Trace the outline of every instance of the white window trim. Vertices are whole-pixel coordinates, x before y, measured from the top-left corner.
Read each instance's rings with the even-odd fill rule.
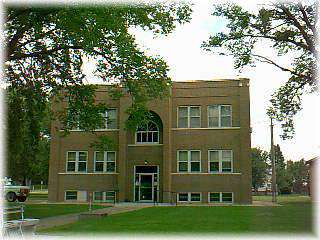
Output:
[[[180,202],[185,203],[189,202],[189,193],[187,192],[181,192],[177,193],[177,202]],[[188,197],[187,201],[180,201],[179,198],[180,193],[181,194],[187,194],[188,196]]]
[[[177,193],[177,202],[182,203],[201,203],[202,201],[202,193],[200,192],[181,192]],[[200,200],[198,201],[192,201],[191,198],[191,194],[199,194],[200,196]],[[188,197],[187,201],[180,201],[179,199],[179,195],[181,194],[187,194],[188,196]]]
[[[208,192],[208,203],[220,203],[221,201],[221,192]],[[212,193],[218,193],[219,195],[219,201],[218,202],[212,201],[210,199],[210,194]]]
[[[104,128],[98,128],[94,130],[96,131],[100,131],[115,130],[119,130],[118,125],[118,109],[116,108],[109,108],[103,113],[102,113],[104,118],[105,118]],[[116,112],[116,117],[117,127],[115,128],[109,128],[108,125],[108,120],[107,122],[108,116],[108,111],[110,110],[115,110]]]
[[[220,195],[220,199],[221,203],[228,204],[233,204],[234,200],[234,193],[232,192],[221,192]],[[231,193],[232,195],[232,201],[230,202],[223,202],[222,199],[222,194],[224,193]]]
[[[102,151],[94,151],[94,173],[113,173],[117,173],[117,152],[115,151],[103,151],[104,155],[103,164],[103,171],[96,171],[96,153],[100,152]],[[107,172],[107,171],[108,153],[114,153],[115,155],[115,171],[111,172],[109,171]],[[103,161],[99,161],[97,162],[101,162]]]
[[[179,127],[179,108],[186,107],[188,111],[186,112],[188,113],[187,116],[188,121],[187,122],[187,127],[185,128],[189,128],[193,129],[194,127],[191,127],[190,126],[190,118],[191,120],[190,109],[192,107],[198,107],[199,109],[199,113],[200,125],[199,127],[195,127],[196,128],[201,128],[201,106],[199,105],[183,105],[181,106],[177,106],[177,128],[181,128],[183,127]]]
[[[209,149],[208,152],[208,173],[212,174],[223,173],[232,173],[234,172],[233,165],[233,159],[234,161],[233,154],[234,156],[233,151],[232,149]],[[222,151],[231,151],[231,172],[223,172],[222,169]],[[211,173],[210,169],[210,162],[211,164],[210,156],[210,152],[215,152],[213,151],[218,151],[219,161],[219,171],[217,172],[212,171]]]
[[[201,203],[202,201],[202,193],[200,192],[190,192],[189,194],[189,198],[190,202],[196,202]],[[191,198],[191,194],[200,194],[200,200],[198,201],[192,201]]]
[[[234,192],[208,192],[208,203],[216,203],[229,204],[233,204],[234,202]],[[223,202],[222,199],[222,193],[231,193],[232,195],[232,201],[230,202]],[[210,200],[210,194],[212,193],[219,193],[219,202],[215,202]]]
[[[108,203],[106,199],[107,197],[107,193],[111,192],[114,193],[114,199],[115,197],[114,201],[116,201],[116,191],[105,191],[101,190],[101,191],[93,191],[93,202],[95,202],[100,203],[98,202],[104,203]],[[100,200],[95,200],[95,198],[96,192],[102,192],[102,198],[101,202]]]
[[[65,190],[64,193],[65,193],[64,196],[65,194],[64,199],[66,201],[78,201],[78,191],[76,190]],[[77,199],[73,200],[74,199],[66,199],[67,195],[67,192],[76,192],[77,194]]]
[[[88,164],[88,160],[89,156],[88,155],[88,151],[85,151],[79,150],[77,151],[67,151],[66,154],[66,173],[87,173]],[[87,155],[86,162],[86,170],[84,171],[78,171],[79,165],[79,152],[86,152],[86,157]],[[75,171],[68,171],[68,162],[74,162],[72,161],[68,161],[68,153],[70,153],[71,152],[75,152],[76,154],[75,167]]]
[[[211,105],[208,105],[207,108],[207,124],[208,128],[233,128],[233,124],[232,123],[233,123],[232,114],[233,113],[232,109],[232,105],[230,104],[215,104]],[[231,115],[230,113],[231,122],[231,126],[221,126],[221,106],[230,106],[230,107]],[[210,116],[209,115],[209,108],[213,106],[218,106],[218,126],[209,126],[210,121],[209,120]]]
[[[143,144],[147,145],[158,144],[160,143],[160,130],[158,124],[157,125],[154,121],[150,121],[157,127],[157,131],[139,131],[138,130],[137,131],[138,127],[137,128],[135,132],[135,143],[136,145]],[[153,133],[156,133],[157,132],[157,141],[155,142],[138,142],[138,137],[137,133],[152,133],[152,140],[153,138]]]
[[[194,149],[190,150],[177,150],[177,172],[179,173],[200,173],[202,172],[201,163],[202,162],[201,159],[201,150],[192,150]],[[191,162],[198,162],[200,163],[200,167],[199,171],[195,172],[192,172],[191,169]],[[191,161],[191,153],[192,151],[196,151],[200,153],[199,154],[200,160],[198,161]],[[186,151],[187,153],[188,158],[187,161],[179,161],[179,152],[184,152]],[[187,164],[188,170],[185,172],[184,171],[180,172],[179,167],[179,162],[187,162]]]

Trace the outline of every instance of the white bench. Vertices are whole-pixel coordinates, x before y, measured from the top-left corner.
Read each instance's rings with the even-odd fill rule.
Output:
[[[8,216],[8,215],[18,213],[20,213],[20,219],[16,220],[9,220],[4,222],[4,227],[3,236],[6,237],[17,237],[21,236],[22,237],[25,233],[32,234],[34,233],[35,227],[39,220],[40,219],[29,219],[31,218],[26,219],[24,216],[24,206],[22,205],[20,206],[19,206],[4,208],[4,214]]]

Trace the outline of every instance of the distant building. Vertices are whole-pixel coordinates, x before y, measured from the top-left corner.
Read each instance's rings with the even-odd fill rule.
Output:
[[[107,102],[111,107],[105,114],[109,119],[106,125],[95,131],[96,134],[110,136],[116,144],[116,148],[101,152],[89,146],[95,139],[97,135],[79,130],[72,130],[68,136],[61,136],[60,132],[63,127],[57,120],[52,123],[51,153],[49,169],[49,201],[86,201],[92,196],[93,200],[99,202],[106,202],[116,198],[116,201],[151,202],[208,203],[251,203],[251,161],[249,80],[245,79],[230,80],[173,82],[170,97],[160,100],[149,101],[148,106],[155,119],[145,126],[138,126],[136,131],[124,130],[125,122],[129,117],[125,110],[131,105],[131,97],[127,95],[117,100],[112,100],[108,95],[108,86],[99,86],[96,93],[96,101]],[[66,100],[53,104],[53,110],[60,110],[67,107]]]
[[[316,165],[319,164],[319,157],[315,157],[305,162],[309,166],[310,180],[308,184],[309,194],[311,196],[312,200],[315,200],[316,181]]]

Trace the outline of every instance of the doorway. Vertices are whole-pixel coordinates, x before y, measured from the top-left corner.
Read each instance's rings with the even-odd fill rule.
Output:
[[[158,200],[159,191],[158,176],[158,166],[135,166],[135,188],[134,193],[135,197],[134,198],[136,202],[157,202]]]

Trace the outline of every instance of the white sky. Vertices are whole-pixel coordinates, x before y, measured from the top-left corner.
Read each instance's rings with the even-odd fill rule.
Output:
[[[151,32],[146,32],[140,29],[132,29],[140,46],[150,54],[162,56],[167,62],[170,68],[169,74],[174,81],[189,80],[204,80],[216,78],[229,78],[246,77],[250,78],[251,112],[251,125],[253,129],[252,138],[252,147],[259,147],[265,150],[269,150],[270,146],[270,123],[265,113],[268,105],[271,94],[287,80],[288,75],[274,67],[266,64],[258,63],[255,68],[246,67],[240,74],[233,67],[233,62],[232,57],[221,56],[203,51],[200,47],[202,41],[207,40],[210,34],[225,30],[225,21],[216,17],[211,16],[212,6],[212,1],[200,1],[195,3],[193,10],[192,21],[187,24],[178,26],[176,30],[168,36],[162,36],[155,39]],[[279,144],[287,160],[291,159],[295,161],[302,158],[309,159],[319,154],[320,146],[317,133],[318,128],[319,116],[318,111],[315,111],[315,105],[318,101],[319,94],[313,94],[304,97],[303,106],[303,110],[296,116],[296,134],[294,139],[284,141],[279,138],[281,131],[278,122],[275,127],[275,144]],[[256,52],[262,55],[270,57],[279,62],[284,66],[289,66],[291,58],[287,57],[278,58],[272,48],[267,47],[265,43],[261,43]],[[93,79],[90,73],[94,67],[94,63],[90,62],[85,66],[85,70],[89,74],[88,79]],[[257,9],[257,5],[250,4],[244,7],[253,10]]]

